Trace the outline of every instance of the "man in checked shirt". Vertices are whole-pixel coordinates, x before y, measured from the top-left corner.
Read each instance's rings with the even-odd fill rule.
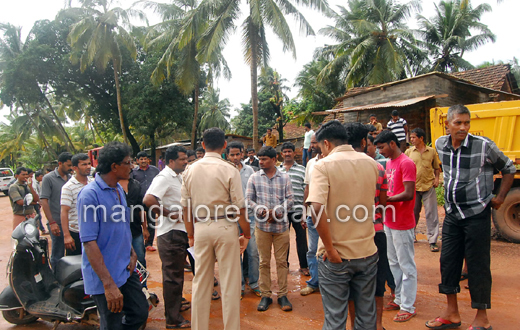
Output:
[[[272,302],[271,279],[270,265],[271,261],[271,247],[273,247],[275,256],[279,289],[278,294],[278,303],[283,311],[292,311],[292,306],[287,297],[287,278],[288,272],[287,257],[290,241],[289,223],[287,211],[292,208],[294,201],[293,192],[289,174],[281,172],[276,166],[276,151],[273,147],[267,146],[260,149],[258,156],[261,170],[250,176],[247,186],[246,195],[248,206],[254,214],[256,223],[255,234],[260,261],[259,268],[259,285],[262,298],[256,310],[261,311],[266,311]]]
[[[478,330],[492,329],[486,312],[491,306],[490,235],[491,208],[498,209],[502,204],[512,184],[516,170],[512,161],[501,152],[493,141],[488,138],[469,134],[470,124],[470,112],[464,105],[454,105],[448,109],[446,124],[450,134],[439,138],[435,143],[442,165],[444,175],[446,215],[442,230],[443,241],[440,260],[441,268],[441,282],[439,292],[447,295],[447,308],[441,316],[425,323],[428,328],[437,329],[455,328],[461,326],[461,318],[458,310],[457,295],[460,290],[459,282],[464,257],[466,258],[471,299],[471,307],[478,311],[469,329]],[[493,194],[493,178],[494,170],[502,172],[502,181],[497,196]]]

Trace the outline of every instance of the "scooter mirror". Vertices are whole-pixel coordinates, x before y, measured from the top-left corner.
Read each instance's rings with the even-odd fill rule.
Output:
[[[27,194],[24,198],[24,205],[26,206],[30,205],[33,201],[33,197],[31,193]]]

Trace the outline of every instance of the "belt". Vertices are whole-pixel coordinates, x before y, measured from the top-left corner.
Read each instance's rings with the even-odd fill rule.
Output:
[[[236,218],[237,214],[227,214],[229,215],[209,216],[206,218],[202,218],[194,217],[195,222],[205,222],[213,220],[217,220],[232,219]]]

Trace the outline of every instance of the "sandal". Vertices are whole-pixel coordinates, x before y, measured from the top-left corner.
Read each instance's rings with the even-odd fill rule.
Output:
[[[215,276],[214,277],[214,288],[216,285],[217,287],[219,283]]]
[[[439,252],[439,248],[437,244],[433,243],[434,244],[430,244],[430,251],[433,252]]]
[[[212,294],[211,300],[212,298],[212,300],[216,300],[220,299],[220,295],[219,294],[215,289]]]
[[[453,329],[458,328],[461,326],[461,322],[455,323],[445,319],[438,317],[434,319],[436,320],[431,321],[427,321],[425,324],[427,328],[438,330],[447,329]],[[428,324],[431,322],[438,322],[442,324],[438,326],[432,326]]]
[[[407,312],[401,313],[399,311],[393,319],[394,322],[404,322],[409,321],[412,317],[416,316],[416,312],[410,313],[411,312]]]
[[[301,268],[299,271],[305,276],[310,276],[310,273],[308,268]]]
[[[383,310],[385,311],[400,310],[400,306],[398,305],[393,301],[389,302],[386,306],[384,306]]]
[[[166,325],[166,329],[184,329],[191,328],[191,324],[189,320],[184,320],[184,321],[176,325]]]
[[[467,279],[468,279],[468,273],[461,273],[461,277],[459,281],[463,281]]]
[[[259,288],[256,288],[252,289],[253,293],[255,293],[256,296],[261,297],[261,292]]]
[[[191,303],[188,301],[183,297],[182,298],[181,303],[180,312],[183,312],[190,309],[191,307]]]
[[[493,329],[492,326],[487,327],[489,328],[481,327],[475,327],[471,326],[466,330],[491,330]]]

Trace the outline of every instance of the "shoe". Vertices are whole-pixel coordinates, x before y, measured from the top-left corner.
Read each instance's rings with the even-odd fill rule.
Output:
[[[214,277],[214,287],[218,286],[219,283],[215,276]]]
[[[318,291],[318,289],[315,289],[309,286],[307,286],[300,291],[300,295],[305,296],[306,296],[313,293]]]
[[[283,296],[278,298],[278,303],[283,311],[292,311],[292,304],[291,304],[286,296]]]
[[[218,292],[219,291],[214,290],[212,294],[212,298],[210,299],[214,300],[217,300],[221,298]]]
[[[240,300],[242,300],[245,293],[244,290],[241,290],[241,293]]]
[[[155,247],[151,246],[147,246],[146,249],[148,251],[153,252],[157,250]]]
[[[273,301],[272,300],[270,297],[262,297],[260,302],[258,305],[257,310],[260,311],[264,311],[268,310],[270,303],[271,305]]]
[[[431,245],[430,243],[430,251],[433,252],[439,252],[439,248],[437,244],[436,243],[432,243]]]

